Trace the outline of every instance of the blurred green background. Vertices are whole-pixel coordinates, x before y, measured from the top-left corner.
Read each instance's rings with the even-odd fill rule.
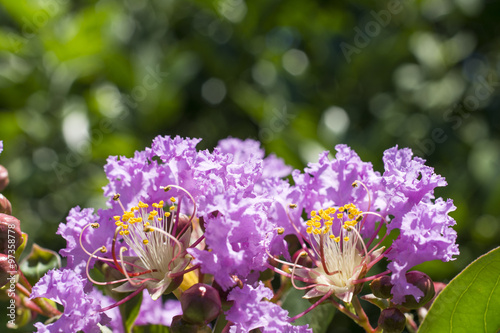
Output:
[[[500,229],[500,116],[498,112],[500,101],[500,2],[481,0],[374,1],[223,0],[219,1],[133,0],[72,1],[64,0],[23,1],[0,0],[0,136],[5,148],[0,161],[10,172],[11,184],[4,192],[31,241],[58,251],[66,243],[54,233],[72,206],[105,207],[101,187],[107,183],[102,169],[108,155],[132,156],[135,150],[143,150],[156,135],[177,135],[203,138],[200,148],[212,148],[219,140],[228,136],[261,140],[267,152],[273,152],[298,169],[317,158],[317,153],[343,142],[355,149],[364,161],[372,161],[378,171],[384,170],[381,160],[384,150],[393,146],[410,147],[450,183],[436,192],[438,196],[454,198],[461,256],[452,263],[431,263],[420,267],[437,280],[448,281],[476,257],[499,244]]]

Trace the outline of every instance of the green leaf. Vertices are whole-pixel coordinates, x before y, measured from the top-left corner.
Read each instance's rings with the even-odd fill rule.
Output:
[[[24,258],[20,265],[21,270],[28,280],[32,285],[36,283],[43,275],[51,269],[57,268],[61,267],[61,260],[59,255],[55,252],[41,247],[36,244],[33,244],[32,250],[25,259]]]
[[[434,302],[420,328],[418,333],[437,332],[493,332],[499,332],[500,328],[500,277],[500,248],[497,248],[478,258],[453,279],[449,284],[439,295]]]
[[[132,329],[139,313],[142,302],[142,292],[137,295],[131,299],[127,301],[119,307],[122,318],[122,320],[125,330],[125,332],[129,333],[133,332]]]
[[[330,303],[323,303],[305,315],[297,319],[294,323],[294,325],[304,325],[309,324],[309,327],[316,333],[325,333],[334,316],[336,309]],[[304,291],[293,288],[290,288],[283,298],[282,308],[283,308],[289,311],[289,316],[292,317],[308,309],[312,304],[307,300],[302,298]]]

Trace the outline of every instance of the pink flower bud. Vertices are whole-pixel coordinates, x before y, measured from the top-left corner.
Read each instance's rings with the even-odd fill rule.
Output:
[[[12,275],[16,274],[18,268],[17,263],[16,263],[14,258],[2,253],[1,255],[0,253],[0,287],[2,287],[8,283],[8,279],[11,278]]]
[[[370,283],[370,287],[372,291],[372,292],[375,296],[380,298],[387,299],[392,298],[391,290],[393,286],[391,282],[391,277],[387,275],[378,278],[374,280]]]
[[[20,221],[16,218],[10,215],[0,213],[0,253],[7,254],[13,254],[12,251],[15,251],[22,244],[23,240],[21,231],[20,226]]]
[[[417,303],[416,299],[411,295],[405,295],[405,301],[401,305],[409,309],[416,309],[423,306],[433,298],[435,294],[434,284],[430,277],[424,273],[417,271],[411,271],[406,273],[406,276],[408,283],[412,284],[422,291],[424,294]]]
[[[12,213],[12,207],[10,202],[6,197],[1,194],[0,195],[0,213],[11,215]]]

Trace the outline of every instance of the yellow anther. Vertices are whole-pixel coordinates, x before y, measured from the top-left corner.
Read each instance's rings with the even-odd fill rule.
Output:
[[[116,201],[120,198],[120,194],[116,194],[113,196],[113,200]]]
[[[125,233],[121,230],[120,232],[119,230],[119,234],[122,235]]]
[[[144,243],[145,245],[149,243],[150,242],[146,239],[144,239],[143,241],[143,245]]]
[[[170,212],[166,212],[164,213],[165,217],[168,217],[172,214]]]
[[[144,223],[144,225],[145,227],[151,225],[149,224],[151,223],[148,222]]]
[[[113,217],[115,221],[116,221],[120,220],[121,216],[115,216]]]
[[[347,242],[349,241],[349,237],[345,236],[347,237],[344,237],[344,241]]]
[[[150,227],[148,226],[145,226],[143,230],[145,232],[150,232],[154,230]]]
[[[310,213],[311,217],[316,216],[317,212],[313,210],[312,212],[311,210],[311,215]]]
[[[175,210],[175,206],[172,206],[168,209],[171,211]]]
[[[129,235],[129,231],[127,230],[125,230],[123,231],[124,235]]]
[[[337,216],[338,219],[342,219],[343,215],[343,213],[338,213]]]
[[[170,190],[172,188],[168,186],[164,188],[165,193],[166,192]]]
[[[359,185],[358,184],[356,180],[355,182],[352,183],[352,187],[355,188]]]
[[[321,227],[321,223],[319,222],[315,222],[314,225],[314,227],[319,228]]]
[[[332,235],[329,235],[330,240],[331,239],[335,239],[335,237],[332,233]]]
[[[127,228],[128,230],[128,225],[124,224],[123,223],[122,228],[126,230]]]
[[[176,201],[177,200],[173,197],[171,197],[170,200],[172,203],[175,203]]]
[[[164,202],[162,199],[158,204],[159,208],[162,208],[164,206]]]
[[[307,228],[306,231],[308,234],[312,233],[313,229],[313,227],[311,226]]]
[[[307,226],[313,226],[313,222],[310,220],[309,219],[306,223]]]
[[[338,210],[340,211],[338,212],[344,212],[345,208],[342,206],[341,207],[340,206]]]
[[[106,247],[104,246],[102,246],[100,250],[101,253],[106,253],[107,251]]]
[[[313,232],[314,234],[319,235],[321,232],[321,230],[319,229],[314,229]]]
[[[338,242],[336,243],[340,242],[340,237],[336,237],[334,238],[335,242]]]
[[[100,224],[99,226],[99,223],[93,223],[92,222],[91,227],[95,229],[99,228]]]
[[[297,208],[297,204],[291,204],[290,203],[289,208],[293,209]]]
[[[280,226],[277,230],[278,235],[282,235],[284,233],[285,229],[281,227]]]
[[[115,222],[116,227],[117,226],[120,226],[124,223],[120,221],[116,221],[118,222]]]
[[[154,216],[158,215],[158,212],[156,211],[152,211],[151,210],[150,215]]]

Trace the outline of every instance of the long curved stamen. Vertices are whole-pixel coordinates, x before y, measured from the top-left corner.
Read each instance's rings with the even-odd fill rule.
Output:
[[[333,290],[332,290],[327,293],[320,299],[315,303],[303,312],[289,319],[289,322],[293,322],[297,319],[305,315],[315,308],[325,300],[330,297],[333,293]]]
[[[307,246],[304,241],[305,240],[307,241],[305,237],[297,227],[294,223],[293,220],[290,215],[287,207],[286,213],[290,223],[295,230],[295,232],[301,237],[297,237],[301,246],[304,251],[306,251],[310,258],[314,260],[317,267],[318,265],[319,267],[318,262],[319,263],[312,254],[310,250]],[[295,203],[288,206],[293,209],[297,207],[296,206]],[[309,244],[313,244],[310,239]]]
[[[376,232],[373,233],[370,239],[367,244],[367,247],[369,247],[380,231],[383,223],[380,223],[376,231]],[[360,214],[361,215],[373,215],[378,217],[382,219],[382,220],[386,225],[388,224],[386,219],[381,215],[377,213],[368,211]],[[361,231],[361,228],[360,229]]]
[[[121,267],[122,263],[119,263],[116,257],[115,248],[116,250],[116,239],[119,232],[122,229],[121,226],[118,226],[115,230],[114,236],[112,242],[112,250],[111,250],[113,261],[115,265],[117,270],[118,270],[123,274],[125,274]]]
[[[355,184],[361,184],[363,186],[367,193],[368,197],[368,209],[367,207],[366,211],[370,211],[371,205],[371,197],[370,192],[367,187],[364,183],[358,180],[357,180],[352,183],[353,187],[354,187],[358,186]],[[361,225],[360,229],[363,227],[364,221],[363,221]]]
[[[119,301],[105,308],[100,309],[99,312],[104,312],[111,309],[121,305],[122,304],[123,304],[134,297],[135,296],[139,293],[143,291],[146,287],[144,286],[142,286],[136,290],[126,297]]]
[[[197,206],[195,201],[192,195],[187,190],[180,186],[174,185],[169,185],[165,187],[163,187],[166,193],[171,188],[176,188],[185,192],[190,198],[193,203],[193,211],[188,222],[184,228],[183,228],[179,234],[180,235],[182,235],[185,230],[189,227],[195,215],[197,210]],[[175,235],[175,228],[173,234]]]
[[[357,238],[361,244],[363,248],[365,255],[365,259],[368,254],[367,248],[360,234],[357,229],[353,227],[349,227],[347,230],[355,233]]]
[[[190,268],[183,271],[178,272],[174,273],[169,273],[168,277],[169,276],[171,278],[175,278],[179,276],[181,276],[185,274],[195,270],[199,268],[202,265],[198,264]]]
[[[82,228],[82,229],[79,236],[79,242],[80,246],[84,252],[92,258],[98,259],[104,261],[112,261],[112,259],[100,257],[95,255],[96,252],[91,253],[91,252],[86,249],[83,245],[82,239],[83,235],[83,231],[84,232],[86,228],[91,227],[96,228],[95,225],[97,224],[93,223],[91,223],[86,225]]]
[[[89,269],[91,258],[92,260],[92,256],[91,255],[87,261],[86,268],[86,275],[89,280],[90,281],[94,284],[99,285],[109,285],[124,282],[128,280],[126,279],[118,280],[106,282],[100,282],[93,279],[90,275]],[[105,248],[103,245],[103,247],[96,249],[93,253],[93,255],[99,251],[102,252],[106,249]]]
[[[357,280],[355,280],[352,282],[353,284],[364,283],[370,281],[371,281],[377,278],[388,274],[392,271],[389,270],[387,270],[383,272],[372,276]]]
[[[303,287],[298,287],[295,283],[294,281],[295,277],[295,271],[298,265],[298,262],[302,254],[306,254],[307,253],[303,252],[301,254],[297,255],[297,257],[293,265],[293,267],[291,275],[291,282],[294,288],[298,290],[303,290],[313,288],[319,286],[324,286],[328,287],[328,285],[322,284],[313,284]],[[314,270],[309,270],[312,271]]]
[[[270,264],[266,262],[265,265],[268,269],[270,269],[274,272],[289,278],[291,278],[291,274],[288,273],[278,268],[273,266]],[[316,282],[315,280],[311,279],[304,278],[297,276],[295,276],[295,279],[306,283],[312,283]],[[313,273],[319,274],[313,270],[310,270],[310,272],[315,272]]]
[[[291,266],[295,264],[293,264],[288,262],[280,259],[275,258],[274,256],[270,254],[268,250],[266,248],[265,252],[269,257],[275,261],[284,265]],[[299,268],[306,268],[306,267],[299,265],[295,265]]]
[[[328,269],[325,258],[324,251],[324,235],[320,235],[320,253],[321,263],[324,270],[327,275],[331,276],[338,273],[339,271],[330,272]]]

